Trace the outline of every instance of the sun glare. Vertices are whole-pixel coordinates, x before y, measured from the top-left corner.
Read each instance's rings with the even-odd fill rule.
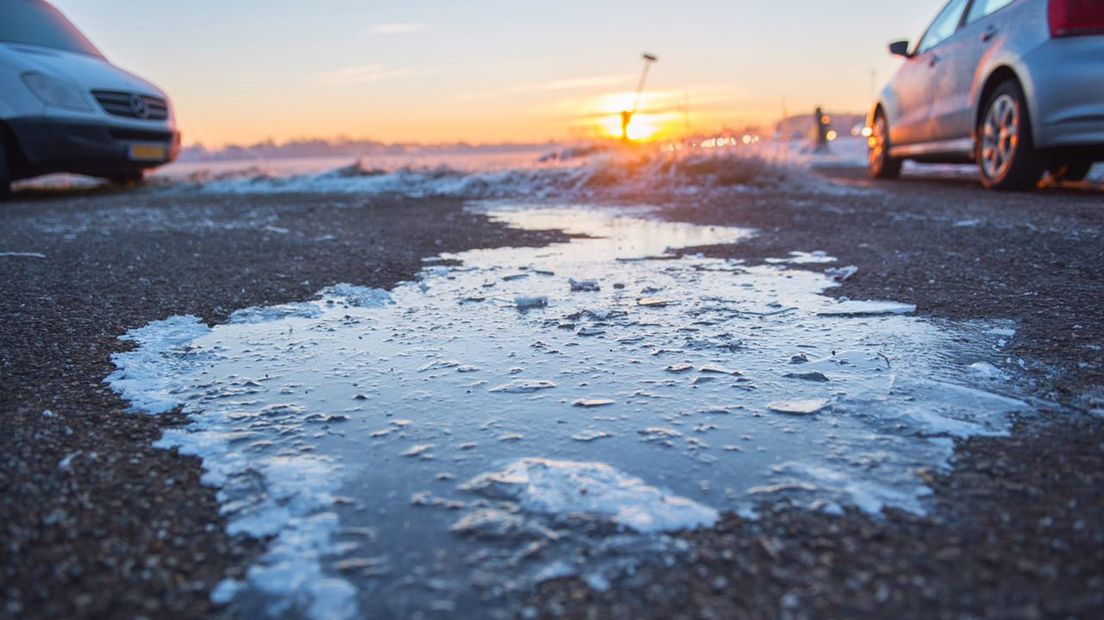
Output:
[[[656,109],[663,105],[665,97],[661,94],[644,93],[641,97],[636,112],[632,117],[627,130],[628,140],[640,142],[657,140],[670,133],[677,119],[675,113]],[[601,135],[611,138],[622,138],[622,112],[633,110],[635,94],[630,91],[599,96],[594,104],[593,125]]]

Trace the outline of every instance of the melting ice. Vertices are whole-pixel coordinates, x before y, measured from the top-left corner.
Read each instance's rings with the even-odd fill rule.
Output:
[[[821,294],[837,283],[823,272],[832,257],[797,253],[765,267],[670,253],[672,249],[740,241],[750,231],[669,223],[650,218],[646,209],[520,209],[487,204],[489,214],[517,227],[561,229],[590,236],[543,248],[481,250],[440,257],[417,280],[387,292],[344,285],[322,291],[318,300],[238,311],[227,324],[208,328],[193,317],[176,317],[130,332],[135,350],[118,355],[111,385],[141,410],[160,413],[179,405],[192,417],[189,426],[168,431],[158,444],[203,457],[206,482],[215,486],[231,532],[267,538],[267,549],[242,582],[224,582],[215,597],[258,612],[329,617],[425,613],[507,615],[509,594],[547,578],[577,573],[596,586],[646,553],[672,550],[666,531],[711,525],[721,510],[751,515],[761,502],[787,502],[835,513],[851,505],[874,514],[886,506],[922,513],[927,490],[914,472],[947,464],[954,437],[1003,433],[1019,401],[981,389],[1004,389],[1001,374],[976,372],[994,362],[1004,341],[991,326],[937,324],[910,316],[912,306],[881,301],[836,301]]]

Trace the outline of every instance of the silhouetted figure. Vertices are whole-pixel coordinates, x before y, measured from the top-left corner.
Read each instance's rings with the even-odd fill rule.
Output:
[[[828,151],[828,145],[829,117],[823,112],[822,108],[818,106],[815,110],[815,153],[824,153]]]
[[[627,142],[629,140],[628,129],[632,119],[633,113],[634,112],[626,110],[621,112],[621,128],[622,140]]]

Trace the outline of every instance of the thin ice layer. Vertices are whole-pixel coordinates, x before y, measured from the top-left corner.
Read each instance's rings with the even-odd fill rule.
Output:
[[[600,583],[608,571],[622,570],[665,538],[635,532],[706,523],[709,509],[750,511],[763,500],[834,511],[853,505],[876,513],[885,505],[921,513],[927,489],[914,471],[944,465],[953,448],[949,437],[1005,433],[1008,414],[1023,404],[992,392],[1007,389],[1000,379],[981,379],[970,363],[1000,364],[1003,336],[975,326],[940,326],[864,304],[840,316],[822,315],[841,304],[820,293],[837,284],[823,273],[674,254],[669,249],[740,241],[749,231],[650,220],[644,210],[517,209],[485,204],[490,215],[515,226],[562,229],[591,236],[547,247],[473,251],[444,257],[463,264],[429,266],[418,280],[384,294],[352,295],[339,288],[317,301],[241,313],[242,320],[209,328],[187,318],[151,325],[132,356],[120,356],[116,388],[153,408],[182,405],[194,422],[167,435],[162,443],[199,453],[234,531],[276,536],[242,587],[219,590],[239,604],[258,596],[270,609],[349,609],[333,579],[355,586],[356,614],[405,617],[435,609],[489,614],[500,597],[552,575],[576,573]],[[580,476],[605,490],[613,480],[657,491],[623,497],[621,505],[645,506],[637,513],[606,505],[522,501],[526,492],[498,500],[458,489],[457,483],[532,458],[589,465]],[[772,411],[770,404],[791,401],[829,402],[807,416]],[[544,306],[519,310],[518,297],[545,298]],[[554,467],[550,489],[572,488]],[[584,510],[585,519],[562,518],[557,509]],[[571,281],[596,283],[586,291],[572,290]]]

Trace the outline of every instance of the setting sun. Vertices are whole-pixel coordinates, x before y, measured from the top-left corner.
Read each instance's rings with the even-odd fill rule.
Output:
[[[666,109],[671,96],[664,93],[645,93],[641,96],[636,113],[632,115],[627,131],[629,141],[651,141],[670,135],[673,131],[678,118],[677,112]],[[592,120],[591,124],[601,136],[612,138],[622,138],[622,112],[633,110],[635,94],[630,91],[599,96],[593,106],[593,112],[587,116]]]

